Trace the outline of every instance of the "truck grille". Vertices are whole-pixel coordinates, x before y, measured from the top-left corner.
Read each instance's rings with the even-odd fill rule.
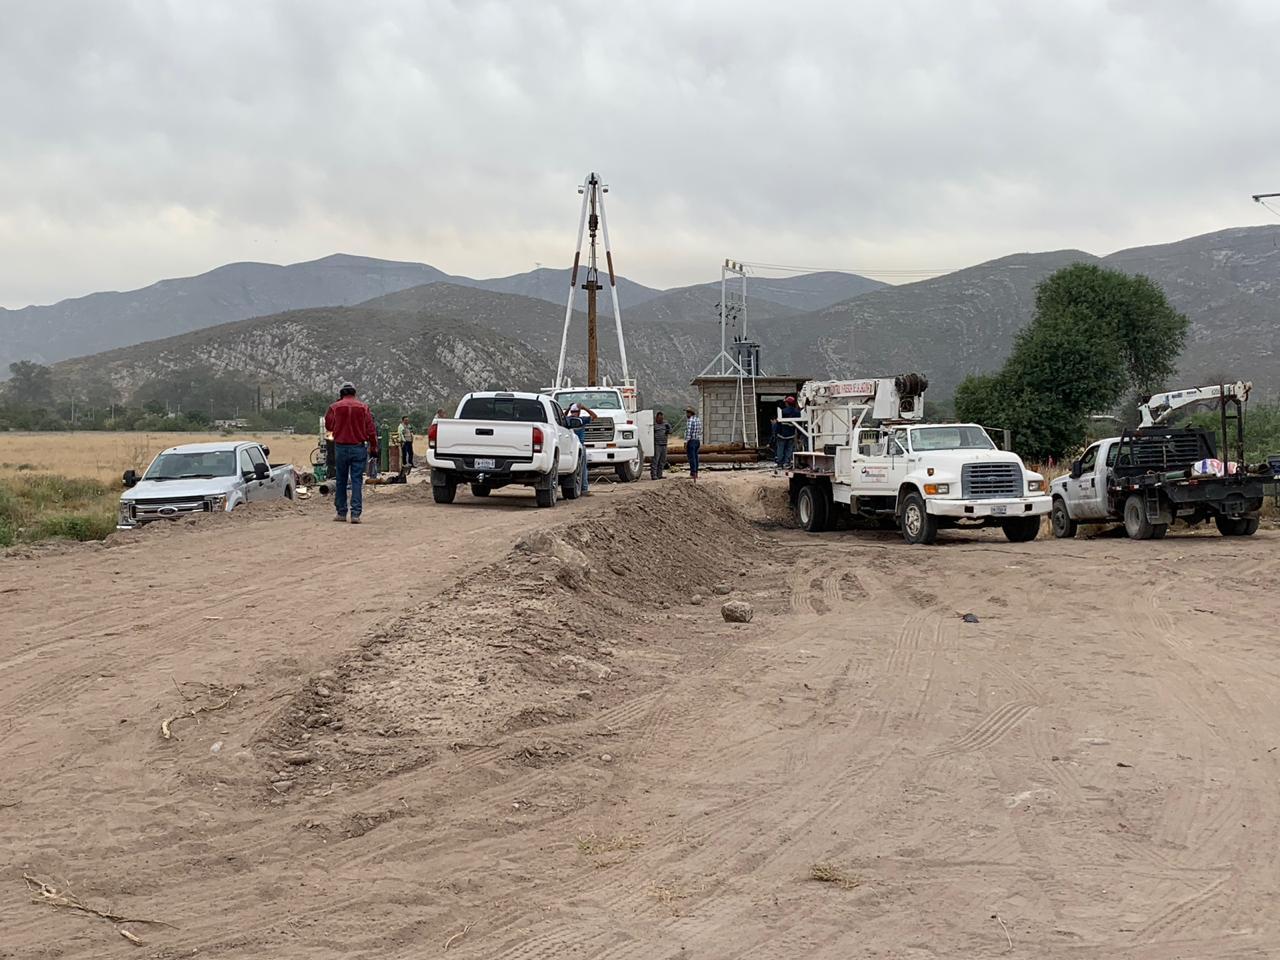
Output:
[[[1021,468],[1015,463],[970,463],[962,466],[962,496],[967,499],[989,499],[1021,497],[1023,492],[1023,478]]]
[[[613,420],[606,418],[601,418],[590,423],[584,428],[585,440],[589,442],[613,442],[615,438],[615,425]]]
[[[208,511],[211,505],[205,498],[185,497],[187,498],[160,498],[132,502],[131,516],[138,520],[170,519],[193,513]]]

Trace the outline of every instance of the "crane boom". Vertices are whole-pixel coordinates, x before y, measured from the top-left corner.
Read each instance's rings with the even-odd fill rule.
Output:
[[[1236,399],[1243,403],[1247,400],[1252,387],[1252,382],[1239,381],[1231,383],[1202,386],[1152,395],[1146,402],[1139,404],[1140,427],[1148,427],[1168,425],[1176,415],[1188,415],[1197,411],[1217,408],[1224,399]]]

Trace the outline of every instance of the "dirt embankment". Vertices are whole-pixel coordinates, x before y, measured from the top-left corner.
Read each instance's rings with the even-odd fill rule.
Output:
[[[269,768],[289,784],[355,785],[431,761],[443,751],[467,751],[498,735],[567,721],[600,711],[656,681],[643,662],[654,647],[637,633],[656,624],[661,609],[687,605],[696,594],[706,606],[735,589],[766,542],[718,492],[689,485],[671,486],[620,500],[608,521],[581,519],[526,535],[509,555],[378,628],[340,663],[314,677],[271,723],[257,749]]]

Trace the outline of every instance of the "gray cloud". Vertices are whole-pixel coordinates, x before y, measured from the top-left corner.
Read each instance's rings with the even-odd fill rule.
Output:
[[[187,3],[9,0],[0,39],[0,303],[14,306],[197,272],[237,258],[286,262],[341,251],[428,262],[454,272],[493,276],[568,261],[576,217],[575,183],[592,167],[611,183],[610,224],[621,270],[642,281],[662,285],[708,279],[724,256],[784,263],[879,268],[959,266],[1015,250],[1078,246],[1098,252],[1271,218],[1247,194],[1280,185],[1280,136],[1266,98],[1280,86],[1274,47],[1280,9],[1268,2],[867,3],[677,2],[444,2],[429,0]]]

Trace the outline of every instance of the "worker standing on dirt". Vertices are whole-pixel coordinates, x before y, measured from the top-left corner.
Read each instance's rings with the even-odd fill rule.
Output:
[[[379,452],[376,426],[369,407],[358,399],[354,383],[346,382],[341,386],[339,399],[329,407],[325,417],[325,430],[333,434],[335,446],[335,521],[346,522],[348,510],[348,488],[350,488],[350,514],[352,523],[360,523],[363,506],[362,495],[365,469],[370,456],[376,458]]]
[[[696,482],[699,470],[699,455],[702,439],[702,422],[695,409],[688,405],[685,409],[686,419],[685,444],[691,479]]]
[[[658,480],[663,478],[666,462],[668,442],[672,429],[671,424],[666,421],[663,411],[656,411],[654,418],[654,449],[650,464],[650,475],[652,480]]]
[[[573,428],[575,433],[583,448],[585,459],[586,427],[590,422],[598,417],[595,411],[579,403],[574,402],[570,406],[567,416],[579,418],[580,426]],[[589,493],[589,464],[584,470],[581,494],[585,496]]]
[[[801,413],[794,396],[787,396],[784,401],[780,416],[777,422],[776,466],[780,469],[786,469],[792,466],[797,429],[795,423],[786,421],[799,418]]]
[[[412,467],[414,458],[413,443],[414,438],[409,417],[405,414],[397,428],[397,440],[401,448],[401,468]]]

